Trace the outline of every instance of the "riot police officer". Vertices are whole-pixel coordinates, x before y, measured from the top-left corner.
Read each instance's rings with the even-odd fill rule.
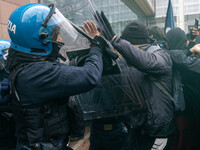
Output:
[[[54,5],[47,6],[40,4],[27,4],[16,9],[11,15],[8,22],[8,30],[11,41],[11,45],[6,66],[6,67],[10,72],[12,99],[13,110],[16,126],[16,135],[18,140],[17,149],[42,149],[55,150],[72,149],[66,146],[70,132],[70,122],[68,116],[68,110],[67,105],[70,95],[79,94],[90,90],[96,86],[101,76],[103,66],[102,65],[102,51],[100,47],[93,44],[88,57],[82,67],[74,67],[59,63],[57,60],[60,48],[64,45],[71,45],[77,37],[77,32]]]
[[[0,149],[3,150],[14,150],[14,149],[16,145],[16,139],[14,129],[14,123],[13,116],[11,113],[10,105],[9,102],[10,98],[9,91],[9,84],[8,75],[4,68],[5,64],[4,58],[6,57],[8,49],[10,46],[10,41],[2,39],[0,39],[0,83],[1,81],[0,90],[0,95],[1,93],[0,100]]]

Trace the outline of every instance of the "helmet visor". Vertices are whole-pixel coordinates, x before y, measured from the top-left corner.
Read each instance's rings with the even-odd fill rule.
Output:
[[[67,19],[63,16],[61,12],[60,12],[56,7],[55,12],[47,23],[47,28],[49,28],[51,32],[51,40],[54,41],[58,42],[62,42],[66,45],[72,45],[73,43],[76,39],[78,35],[77,31],[74,29]]]

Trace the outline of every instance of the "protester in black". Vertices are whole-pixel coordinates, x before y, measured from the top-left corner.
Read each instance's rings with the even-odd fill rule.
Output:
[[[185,111],[179,111],[176,116],[176,120],[177,132],[175,137],[173,146],[172,150],[195,150],[199,149],[199,142],[200,136],[199,138],[200,132],[199,128],[200,122],[199,116],[200,110],[200,92],[199,94],[200,87],[198,83],[200,83],[200,75],[199,77],[200,69],[200,59],[195,57],[190,57],[186,56],[186,46],[187,40],[184,31],[179,28],[177,28],[170,30],[165,36],[165,37],[167,48],[173,62],[173,67],[174,69],[179,71],[180,73],[182,84],[185,102]]]
[[[174,115],[174,102],[156,86],[152,78],[150,77],[156,78],[157,82],[163,85],[167,90],[170,94],[172,92],[172,88],[171,84],[172,80],[172,63],[170,58],[168,54],[159,47],[155,46],[149,45],[149,40],[148,33],[145,26],[137,22],[133,22],[126,27],[122,34],[122,38],[117,37],[114,33],[111,27],[104,14],[101,14],[102,17],[106,26],[105,28],[108,28],[110,33],[102,33],[112,44],[120,54],[124,57],[127,62],[129,66],[132,66],[143,72],[146,76],[145,80],[147,84],[143,84],[144,92],[148,95],[146,101],[147,107],[147,111],[146,116],[141,129],[139,141],[140,145],[140,149],[144,149],[159,148],[164,149],[168,142],[168,138],[174,131],[173,117]],[[139,45],[145,50],[143,51],[137,47],[132,45]]]
[[[117,68],[113,69],[113,71],[103,75],[103,76],[99,84],[94,90],[87,92],[83,100],[83,93],[80,97],[80,101],[84,101],[88,105],[84,105],[89,109],[95,107],[98,109],[91,111],[86,109],[84,113],[88,116],[91,115],[90,118],[92,118],[90,126],[90,150],[108,150],[112,149],[119,150],[130,150],[131,144],[128,139],[128,133],[129,129],[124,125],[128,125],[125,117],[130,113],[135,112],[135,122],[134,126],[139,126],[143,120],[145,112],[144,111],[145,104],[143,96],[141,91],[142,89],[143,82],[145,82],[145,75],[137,69],[132,67],[128,67],[126,61],[122,58],[118,58],[117,63],[119,64],[121,72],[116,71]],[[89,21],[86,20],[84,28],[85,32],[89,33],[93,30]],[[108,59],[108,60],[111,58],[106,58],[105,54],[103,60]],[[104,69],[107,67],[104,61]],[[95,117],[91,117],[95,114],[96,113]]]
[[[140,148],[143,149],[155,148],[159,148],[159,146],[163,148],[167,145],[168,137],[174,132],[173,126],[174,104],[167,95],[162,92],[149,77],[153,77],[161,84],[166,88],[170,94],[172,90],[171,84],[172,78],[172,71],[171,69],[172,63],[169,56],[159,47],[155,45],[149,45],[148,31],[147,33],[146,28],[143,24],[137,22],[133,22],[126,26],[125,30],[122,33],[122,38],[116,37],[112,42],[113,46],[119,51],[126,60],[128,64],[135,67],[143,72],[147,74],[147,78],[149,78],[151,83],[150,84],[152,89],[151,97],[147,101],[147,112],[146,119],[142,128],[140,139]],[[144,51],[132,45],[140,45],[143,50]],[[141,44],[148,44],[142,48]]]

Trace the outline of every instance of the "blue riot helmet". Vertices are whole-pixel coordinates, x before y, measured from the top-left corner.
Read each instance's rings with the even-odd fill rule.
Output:
[[[35,3],[31,3],[33,4],[27,4],[20,7],[13,12],[9,18],[8,23],[8,30],[11,41],[11,48],[18,51],[26,53],[45,56],[50,54],[52,52],[53,48],[52,44],[55,42],[56,43],[58,38],[66,45],[72,45],[72,44],[77,37],[78,33],[77,32],[71,25],[68,21],[54,5],[52,3],[50,6],[46,6],[41,4]]]
[[[5,70],[4,65],[5,67],[5,62],[7,58],[8,52],[8,50],[10,46],[10,41],[8,40],[0,39],[0,73],[4,68]]]

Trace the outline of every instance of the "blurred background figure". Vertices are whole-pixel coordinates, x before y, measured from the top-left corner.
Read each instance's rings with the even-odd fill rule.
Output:
[[[177,130],[173,142],[173,146],[172,150],[197,150],[199,149],[200,129],[199,131],[200,121],[199,117],[200,111],[199,113],[200,107],[200,97],[199,93],[200,87],[198,83],[200,82],[199,69],[200,71],[200,59],[195,57],[188,56],[186,55],[187,43],[187,39],[184,31],[179,28],[175,28],[171,30],[165,35],[166,45],[166,46],[173,62],[173,72],[178,71],[181,81],[182,84],[180,86],[183,90],[185,109],[180,109],[178,112],[177,110],[175,118]]]
[[[163,44],[164,30],[161,28],[157,26],[148,26],[147,29],[149,33],[150,38],[157,40],[154,42],[157,42],[157,43],[160,47],[164,47],[160,44]],[[151,41],[153,42],[155,41]]]
[[[8,76],[8,72],[6,72],[5,67],[5,62],[7,58],[8,53],[8,49],[10,46],[10,41],[6,40],[0,39],[0,85],[0,109],[0,149],[3,150],[14,150],[16,146],[15,126],[14,119],[13,121],[13,116],[11,112],[10,97],[10,92]]]

